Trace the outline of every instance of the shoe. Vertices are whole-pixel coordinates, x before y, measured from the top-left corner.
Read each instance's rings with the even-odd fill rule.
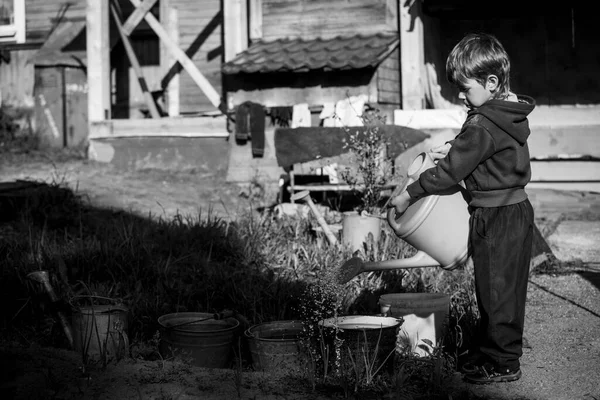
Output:
[[[459,369],[463,374],[472,374],[477,372],[481,366],[485,364],[487,358],[483,354],[478,351],[473,351],[468,354],[462,361],[461,359],[461,365]]]
[[[522,374],[520,368],[512,369],[495,366],[489,362],[478,368],[477,372],[469,373],[464,376],[465,381],[475,384],[484,384],[515,381],[521,378]]]

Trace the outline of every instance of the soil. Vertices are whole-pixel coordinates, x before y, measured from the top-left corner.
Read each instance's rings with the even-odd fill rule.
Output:
[[[531,275],[527,303],[525,333],[526,343],[522,360],[523,377],[517,382],[477,386],[466,384],[457,373],[445,385],[446,399],[549,400],[600,399],[600,260],[597,253],[600,195],[589,193],[566,193],[540,190],[534,191],[536,214],[540,229],[556,253],[580,256]],[[277,374],[227,369],[202,369],[182,363],[144,360],[130,358],[83,370],[80,355],[63,349],[19,346],[5,342],[0,348],[0,364],[2,368],[0,390],[1,398],[32,399],[317,399],[344,398],[343,392],[331,390],[311,390],[310,384],[285,373]],[[0,164],[2,181],[21,179],[62,182],[84,194],[96,205],[118,208],[144,215],[171,217],[177,214],[190,215],[210,212],[225,218],[234,218],[236,212],[245,208],[269,205],[260,203],[266,187],[224,183],[226,165],[219,165],[213,170],[178,173],[163,171],[121,171],[109,165],[69,157],[13,155],[3,158]],[[583,225],[593,233],[591,244],[582,249],[582,242],[589,233],[580,231]],[[574,199],[581,206],[576,211],[566,199]],[[274,192],[266,201],[273,203],[276,197]],[[572,237],[582,237],[573,244]],[[401,398],[391,393],[388,398]]]

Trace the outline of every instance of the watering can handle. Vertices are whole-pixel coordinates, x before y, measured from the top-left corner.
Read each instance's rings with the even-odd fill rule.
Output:
[[[390,226],[394,231],[398,231],[400,226],[396,221],[396,212],[394,207],[392,207],[388,209],[387,214],[387,219],[388,223]],[[412,176],[408,176],[404,183],[402,187],[398,192],[398,194],[400,194],[404,192],[409,185],[415,181],[415,178]]]
[[[405,191],[409,185],[418,180],[422,172],[436,165],[437,161],[433,158],[432,154],[428,152],[425,152],[418,155],[408,169],[408,175],[400,190],[396,191],[392,194],[392,197]],[[395,210],[392,206],[387,213],[387,220],[391,228],[395,231],[399,231],[400,225],[396,222],[396,218],[401,216],[396,216]]]

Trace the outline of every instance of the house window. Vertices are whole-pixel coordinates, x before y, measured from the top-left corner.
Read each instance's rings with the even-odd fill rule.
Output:
[[[0,0],[0,42],[7,42],[24,43],[26,38],[25,25],[25,0]]]

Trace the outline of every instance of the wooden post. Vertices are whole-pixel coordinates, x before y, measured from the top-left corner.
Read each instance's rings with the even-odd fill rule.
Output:
[[[111,102],[110,93],[111,89],[110,70],[109,31],[109,10],[108,1],[87,0],[86,7],[86,39],[87,61],[88,93],[88,122],[90,126],[92,121],[101,121],[106,119],[110,119],[110,112]]]
[[[176,8],[169,5],[169,0],[160,0],[160,14],[163,19],[163,25],[174,44],[179,47],[178,12]],[[180,112],[179,91],[180,74],[176,73],[170,80],[165,90],[165,101],[168,114],[171,117],[179,116]],[[177,63],[177,59],[168,50],[165,44],[161,42],[161,69],[164,77],[168,73],[173,65]]]
[[[158,0],[145,0],[139,7],[135,9],[133,13],[131,14],[123,25],[123,30],[125,35],[129,36],[137,26],[141,22],[145,15],[149,12],[156,2]]]
[[[144,18],[149,25],[154,31],[167,48],[175,57],[196,83],[215,107],[221,110],[221,97],[216,90],[199,70],[190,58],[175,44],[166,31],[155,17],[151,13],[147,13]],[[141,0],[129,0],[133,5],[137,7],[141,4]],[[87,0],[91,2],[95,0]]]
[[[232,60],[236,55],[247,48],[248,40],[247,9],[245,0],[225,0],[223,4],[224,16],[224,44],[225,62]]]
[[[400,48],[402,100],[402,109],[407,110],[423,109],[425,105],[425,98],[424,85],[425,81],[424,70],[424,39],[421,1],[413,1],[410,5],[400,2],[399,6],[400,24],[399,28],[400,34]]]
[[[25,43],[26,39],[26,16],[25,0],[15,0],[14,3],[14,22],[16,30],[15,39],[16,43]]]
[[[262,39],[262,22],[263,18],[262,11],[262,0],[250,0],[248,5],[249,9],[248,11],[249,17],[249,34],[250,40],[257,40]]]
[[[133,69],[136,75],[152,118],[159,118],[161,117],[159,113],[154,100],[152,94],[149,90],[143,75],[141,67],[127,35],[125,34],[119,15],[112,2],[110,2],[110,7],[113,17],[115,23],[119,32],[122,41],[128,58]]]

